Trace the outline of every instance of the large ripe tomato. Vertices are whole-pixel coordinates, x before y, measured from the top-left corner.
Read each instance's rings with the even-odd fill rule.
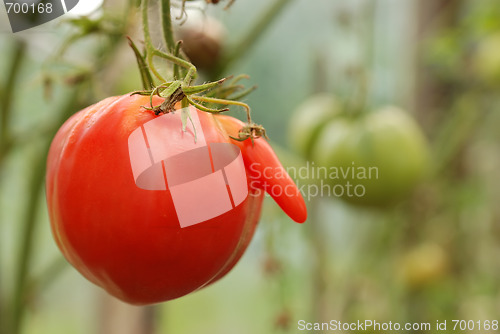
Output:
[[[134,304],[149,304],[177,298],[210,284],[225,275],[237,262],[249,244],[259,219],[264,189],[270,185],[296,187],[288,176],[277,178],[264,178],[258,168],[283,169],[267,142],[261,138],[254,140],[254,146],[249,140],[242,142],[233,141],[228,135],[236,136],[242,123],[231,117],[209,115],[191,108],[191,113],[197,113],[202,129],[197,129],[199,135],[203,132],[206,143],[232,143],[240,148],[247,176],[248,195],[241,203],[225,213],[195,225],[181,227],[174,206],[171,190],[144,190],[135,184],[128,141],[133,132],[159,117],[142,107],[149,104],[149,97],[124,95],[120,97],[110,97],[75,114],[61,128],[53,140],[47,162],[46,188],[48,206],[53,234],[57,244],[68,261],[88,279],[123,301]],[[179,139],[185,134],[179,126],[180,112],[176,112],[161,127],[162,137],[149,145],[174,148],[180,152],[187,151]],[[300,192],[274,195],[277,202],[292,219],[302,223],[306,218],[305,204]],[[192,165],[176,170],[175,178],[189,180]],[[194,191],[198,196],[217,197],[216,189],[198,188]],[[199,201],[193,201],[188,209],[194,212],[210,210]],[[162,102],[155,98],[154,105]],[[172,179],[166,178],[169,186]]]
[[[316,97],[312,99],[311,114],[307,108],[298,109],[297,113],[304,114],[300,117],[320,115],[321,124],[314,129],[314,133],[301,134],[294,141],[312,142],[307,146],[293,145],[299,152],[308,146],[306,153],[310,160],[311,175],[322,178],[318,181],[328,186],[321,188],[324,196],[339,197],[352,203],[371,206],[387,205],[395,202],[409,193],[425,173],[428,164],[429,152],[427,142],[421,130],[412,118],[402,110],[395,107],[387,107],[365,114],[351,115],[337,111],[332,100]],[[329,108],[321,113],[317,108]],[[303,124],[315,122],[311,120]]]

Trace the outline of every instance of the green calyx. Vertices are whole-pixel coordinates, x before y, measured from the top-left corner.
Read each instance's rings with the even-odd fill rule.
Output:
[[[193,84],[198,75],[196,67],[182,55],[182,41],[174,42],[171,23],[170,0],[162,0],[161,5],[162,25],[166,52],[154,47],[150,34],[148,14],[149,0],[142,0],[142,14],[145,51],[141,52],[132,40],[128,38],[129,44],[133,51],[136,58],[144,90],[132,92],[136,94],[150,96],[150,105],[143,108],[153,111],[157,115],[164,114],[174,111],[179,102],[184,107],[191,105],[204,112],[218,114],[229,110],[229,106],[240,106],[246,110],[247,123],[240,133],[249,132],[250,136],[242,135],[244,137],[253,139],[265,135],[265,131],[261,126],[257,129],[251,118],[250,107],[239,100],[253,91],[257,87],[246,88],[238,82],[249,77],[245,75],[236,76],[233,80],[222,79],[197,85]],[[169,81],[156,69],[154,62],[155,57],[166,61],[172,65],[172,77]],[[159,105],[153,105],[154,95],[164,99]],[[251,131],[247,129],[255,129]]]

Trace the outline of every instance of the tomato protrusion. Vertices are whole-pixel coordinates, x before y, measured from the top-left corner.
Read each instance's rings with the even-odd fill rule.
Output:
[[[240,147],[248,174],[250,181],[250,187],[266,191],[289,217],[297,223],[302,223],[306,221],[307,217],[307,207],[300,191],[279,160],[269,143],[264,138],[260,137],[243,141],[232,140],[232,142]],[[236,137],[239,131],[245,124],[239,120],[228,116],[221,115],[216,117],[221,123],[224,129],[231,136]]]

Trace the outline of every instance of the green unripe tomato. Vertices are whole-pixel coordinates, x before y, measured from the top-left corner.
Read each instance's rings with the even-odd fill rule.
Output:
[[[331,185],[332,194],[355,204],[381,206],[393,203],[411,191],[423,175],[428,164],[429,156],[428,144],[420,128],[409,115],[399,108],[388,106],[374,112],[352,117],[340,117],[331,121],[323,128],[314,144],[312,158],[318,166],[329,171],[325,182]]]
[[[428,286],[443,279],[447,274],[449,267],[449,259],[447,254],[443,248],[438,244],[426,242],[406,252],[398,262],[398,267],[399,275],[408,289],[417,290]]]
[[[480,41],[472,60],[472,67],[479,79],[489,84],[500,84],[500,33],[495,33],[484,38]]]
[[[341,110],[340,104],[335,97],[329,94],[323,93],[312,96],[309,98],[296,109],[290,120],[288,135],[290,144],[293,149],[304,157],[310,157],[313,145],[322,127],[329,121],[336,117],[340,114]]]

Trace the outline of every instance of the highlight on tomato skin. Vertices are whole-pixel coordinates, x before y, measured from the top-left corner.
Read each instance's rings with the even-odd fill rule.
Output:
[[[250,169],[251,162],[260,168],[268,167],[274,170],[283,168],[267,142],[261,138],[255,139],[253,147],[250,140],[241,143],[230,139],[231,127],[226,128],[224,122],[230,119],[231,126],[240,124],[236,119],[209,114],[190,107],[199,119],[202,131],[208,143],[234,144],[240,148],[247,179],[248,195],[241,204],[218,216],[193,226],[181,227],[175,210],[171,190],[144,190],[137,186],[132,172],[128,138],[133,132],[147,123],[161,117],[142,107],[149,104],[149,96],[125,95],[106,99],[75,114],[61,127],[52,142],[47,163],[46,184],[47,202],[53,235],[59,248],[65,257],[82,275],[114,296],[130,304],[145,305],[175,299],[210,285],[223,277],[236,265],[251,241],[260,217],[264,191],[273,186],[296,188],[289,176],[279,179],[251,178],[257,172]],[[275,200],[292,219],[303,222],[306,218],[305,204],[298,190],[292,196],[274,195]],[[182,129],[178,122],[181,116],[179,112],[171,115],[176,122],[165,122],[164,142],[170,145],[178,145]],[[154,97],[154,105],[162,101]]]

